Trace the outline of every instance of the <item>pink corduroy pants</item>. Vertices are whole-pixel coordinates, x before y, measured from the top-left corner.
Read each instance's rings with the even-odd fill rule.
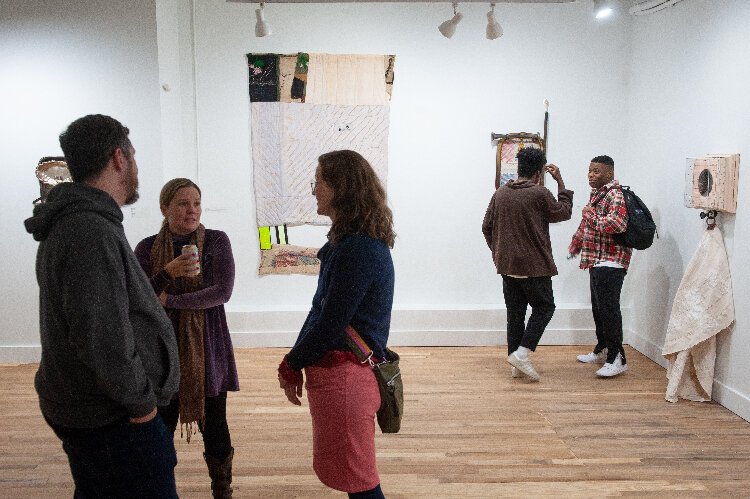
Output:
[[[330,352],[322,363],[331,367],[310,366],[305,369],[307,394],[312,421],[313,437],[313,469],[322,483],[333,489],[350,493],[370,490],[380,483],[376,462],[375,441],[375,416],[380,404],[380,396],[376,380],[369,365],[352,362],[342,352]]]

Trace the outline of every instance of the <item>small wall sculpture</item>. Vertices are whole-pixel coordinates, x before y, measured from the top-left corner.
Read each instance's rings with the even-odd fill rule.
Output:
[[[34,200],[33,204],[41,203],[45,202],[47,195],[52,188],[61,183],[68,182],[72,182],[72,178],[68,168],[64,157],[54,156],[45,156],[40,159],[35,170],[36,177],[39,182],[40,190],[40,197]]]
[[[685,193],[684,200],[687,207],[736,213],[740,154],[716,154],[697,158],[688,158],[685,179]]]

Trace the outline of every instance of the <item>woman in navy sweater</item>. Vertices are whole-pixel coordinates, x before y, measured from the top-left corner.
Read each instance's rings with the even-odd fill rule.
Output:
[[[316,474],[326,486],[349,493],[353,498],[382,498],[374,447],[375,415],[380,405],[379,390],[370,366],[359,362],[345,344],[345,327],[350,324],[371,348],[377,358],[383,359],[389,332],[394,284],[394,270],[390,252],[394,239],[392,213],[387,204],[385,191],[370,164],[359,153],[343,150],[320,155],[313,186],[319,214],[331,217],[332,223],[327,242],[320,250],[321,270],[311,309],[294,346],[279,365],[279,383],[291,403],[301,405],[304,368],[306,379],[306,387],[313,424],[313,464]]]

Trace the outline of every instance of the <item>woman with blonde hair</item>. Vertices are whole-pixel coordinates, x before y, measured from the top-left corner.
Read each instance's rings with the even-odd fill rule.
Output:
[[[181,374],[179,392],[169,405],[158,410],[173,435],[179,420],[189,443],[196,426],[203,436],[206,462],[208,467],[213,497],[232,497],[232,462],[234,453],[226,417],[227,391],[239,391],[235,359],[223,304],[231,298],[235,274],[234,261],[230,241],[224,232],[205,228],[201,222],[201,190],[195,183],[185,177],[168,181],[161,190],[159,202],[164,219],[159,233],[142,240],[135,249],[135,253],[161,302],[172,321],[178,344]],[[191,245],[197,247],[197,254],[182,254],[182,247]]]
[[[313,188],[319,214],[330,217],[332,222],[327,242],[318,253],[321,263],[317,289],[312,302],[312,308],[293,347],[279,366],[279,383],[291,403],[301,405],[304,368],[313,432],[313,468],[321,482],[334,489],[346,492],[353,498],[383,498],[375,457],[374,418],[380,404],[380,396],[376,380],[368,363],[360,363],[345,343],[347,325],[351,326],[373,350],[375,359],[384,359],[389,332],[394,285],[394,270],[390,250],[394,245],[393,216],[387,205],[385,191],[370,164],[358,152],[343,150],[320,155]]]

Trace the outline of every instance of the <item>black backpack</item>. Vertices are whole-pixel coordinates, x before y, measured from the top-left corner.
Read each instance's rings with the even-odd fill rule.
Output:
[[[620,186],[628,214],[628,223],[625,232],[613,234],[612,236],[616,244],[627,247],[639,250],[643,250],[649,248],[653,242],[654,236],[658,237],[655,223],[649,210],[640,198],[631,190],[629,186]],[[591,204],[594,206],[602,199],[606,196],[606,192]],[[608,191],[617,187],[612,187]]]

